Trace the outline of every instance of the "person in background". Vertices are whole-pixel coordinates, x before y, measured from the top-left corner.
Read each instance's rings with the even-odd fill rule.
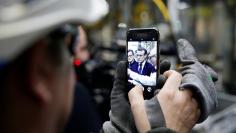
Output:
[[[149,60],[149,61],[155,68],[157,71],[157,62],[158,64],[157,60],[158,62],[157,58],[157,54],[156,49],[152,49],[149,55],[148,54]]]
[[[134,58],[134,51],[130,49],[127,51],[128,59],[128,68],[132,68],[134,64],[135,65],[137,63]]]
[[[78,29],[78,34],[76,42],[75,51],[75,57],[74,55],[75,64],[78,65],[87,61],[90,59],[90,54],[88,50],[88,44],[87,35],[83,27],[81,26],[79,26]]]
[[[67,123],[64,130],[64,133],[76,133],[80,132],[87,133],[93,132],[95,133],[99,132],[102,126],[102,123],[97,107],[89,90],[82,82],[77,80],[76,82],[74,93],[73,105],[72,110]],[[77,78],[83,76],[87,74],[84,67],[84,63],[88,60],[89,60],[89,52],[87,48],[87,38],[86,34],[84,30],[81,26],[66,25],[66,26],[62,28],[65,33],[68,36],[65,36],[65,43],[66,43],[73,46],[68,46],[70,51],[74,53],[72,57],[74,61],[74,66],[76,71],[78,66],[81,70],[81,68],[84,68],[83,73],[80,72],[75,74]],[[71,41],[74,40],[74,44],[69,43],[67,43]],[[90,120],[92,119],[93,121]]]

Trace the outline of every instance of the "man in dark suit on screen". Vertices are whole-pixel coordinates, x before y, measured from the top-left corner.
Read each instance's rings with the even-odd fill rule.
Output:
[[[134,58],[134,51],[130,49],[127,51],[128,59],[128,67],[129,69],[133,69],[136,67],[134,66],[138,66],[134,64],[138,64],[137,63]]]
[[[132,70],[137,73],[141,75],[145,75],[150,76],[151,73],[155,72],[155,67],[154,69],[153,65],[148,62],[147,61],[147,50],[144,48],[141,47],[137,49],[136,52],[136,59],[137,63],[135,64],[131,70]]]

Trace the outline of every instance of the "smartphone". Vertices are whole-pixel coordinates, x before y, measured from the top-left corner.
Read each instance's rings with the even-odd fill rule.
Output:
[[[157,87],[157,81],[159,74],[159,58],[160,54],[159,49],[159,32],[157,29],[153,28],[132,28],[127,31],[127,85],[128,89],[132,89],[135,85],[140,85],[143,87],[144,95],[144,99],[148,99],[152,97]]]

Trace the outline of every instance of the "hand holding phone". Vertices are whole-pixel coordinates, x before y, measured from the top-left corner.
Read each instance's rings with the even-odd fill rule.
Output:
[[[144,90],[144,98],[148,99],[152,97],[154,92],[156,88],[157,79],[159,74],[159,32],[154,28],[134,28],[136,29],[132,29],[128,30],[127,35],[127,58],[128,62],[127,69],[128,82],[127,83],[128,89],[130,89],[135,85],[139,84],[139,85],[143,86]]]

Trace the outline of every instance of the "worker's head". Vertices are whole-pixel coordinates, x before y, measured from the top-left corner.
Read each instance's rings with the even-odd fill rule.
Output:
[[[1,64],[0,71],[0,93],[2,109],[1,110],[1,117],[4,122],[4,130],[11,132],[21,132],[20,130],[27,132],[27,130],[34,130],[28,128],[38,128],[45,131],[52,132],[58,132],[63,126],[70,112],[75,81],[74,73],[68,48],[64,37],[58,35],[62,35],[58,29],[68,23],[72,24],[79,23],[89,23],[94,22],[106,14],[108,9],[107,4],[104,0],[23,0],[25,1],[17,0],[0,0],[0,60]]]

